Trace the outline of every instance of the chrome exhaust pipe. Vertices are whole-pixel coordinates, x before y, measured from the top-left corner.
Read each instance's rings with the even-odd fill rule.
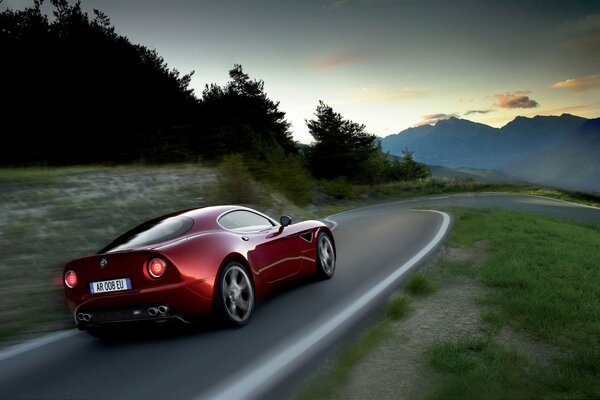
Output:
[[[91,314],[85,313],[79,313],[78,312],[77,317],[80,321],[89,322],[91,319]]]
[[[164,316],[165,315],[169,312],[169,307],[165,305],[162,305],[158,307],[158,312],[162,315]]]
[[[157,315],[158,313],[158,309],[155,307],[149,307],[147,311],[149,315],[153,317]]]

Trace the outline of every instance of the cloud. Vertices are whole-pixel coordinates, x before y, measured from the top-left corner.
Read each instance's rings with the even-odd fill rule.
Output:
[[[453,117],[457,117],[459,116],[455,113],[448,114],[443,113],[439,113],[435,114],[425,115],[421,117],[421,121],[417,122],[414,126],[415,127],[426,125],[434,125],[438,122],[444,120],[446,120]]]
[[[498,101],[498,106],[502,108],[507,108],[511,109],[516,108],[534,108],[539,106],[539,103],[526,95],[531,92],[526,90],[522,90],[520,91],[509,92],[502,94],[496,94],[495,96]]]
[[[354,64],[361,62],[368,57],[364,52],[350,52],[348,53],[342,54],[325,58],[318,61],[312,64],[312,68],[319,70],[323,70],[334,69],[342,67],[347,65]]]
[[[488,109],[485,109],[481,110],[469,110],[462,115],[468,116],[466,115],[477,114],[486,114],[494,111],[495,110]]]
[[[563,81],[557,82],[552,85],[553,88],[567,89],[575,93],[580,94],[587,91],[600,89],[600,74],[582,78],[568,79]]]

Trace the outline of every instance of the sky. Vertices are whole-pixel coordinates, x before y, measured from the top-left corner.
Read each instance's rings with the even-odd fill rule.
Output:
[[[308,144],[312,139],[305,124],[305,119],[312,119],[320,99],[346,118],[365,125],[368,132],[384,137],[411,127],[454,116],[499,127],[518,116],[573,114],[590,118],[600,117],[600,0],[537,1],[433,0],[334,0],[313,1],[241,0],[235,1],[169,0],[82,0],[83,10],[100,9],[109,16],[117,32],[138,43],[157,50],[170,66],[185,74],[195,70],[191,85],[198,97],[209,83],[224,85],[234,64],[240,64],[252,78],[264,80],[267,94],[285,112],[295,139]],[[3,0],[1,8],[21,9],[32,4],[33,0]]]

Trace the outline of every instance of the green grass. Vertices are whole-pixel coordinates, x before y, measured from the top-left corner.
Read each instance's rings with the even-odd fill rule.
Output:
[[[467,274],[474,276],[490,289],[482,301],[488,309],[483,316],[484,331],[491,337],[507,325],[563,352],[565,356],[553,361],[549,367],[515,365],[521,372],[532,371],[536,382],[543,382],[546,389],[556,397],[600,398],[600,294],[600,227],[525,213],[497,209],[487,210],[474,210],[454,209],[456,223],[450,239],[452,246],[471,247],[481,240],[490,240],[490,256],[477,271],[471,270]],[[485,378],[491,380],[486,391],[492,397],[528,397],[532,395],[527,386],[521,388],[505,374]],[[461,375],[464,369],[457,358],[455,367],[450,368],[455,377],[443,386],[441,399],[448,394],[448,390],[466,379]],[[440,343],[441,348],[447,345],[464,353],[465,344],[453,347],[448,343]],[[495,370],[498,365],[488,362],[487,370]],[[472,397],[479,398],[478,392],[468,392]],[[439,369],[441,364],[431,361]],[[484,364],[490,360],[482,358]]]
[[[544,397],[541,390],[542,386],[539,377],[532,376],[530,366],[527,360],[516,352],[510,351],[489,338],[477,337],[468,337],[456,341],[438,342],[433,344],[428,351],[429,362],[436,370],[442,373],[442,386],[432,395],[430,399],[508,399],[539,398]]]
[[[435,283],[426,275],[420,272],[415,272],[409,276],[404,285],[404,290],[409,294],[415,296],[420,296],[430,294],[436,291],[437,287]]]
[[[407,296],[398,295],[393,297],[385,304],[384,308],[384,312],[387,317],[393,320],[399,320],[403,318],[410,310],[410,300]]]
[[[479,276],[485,285],[494,289],[486,300],[500,307],[514,318],[521,326],[539,337],[551,340],[556,344],[569,345],[579,341],[592,345],[600,335],[600,258],[600,227],[583,225],[564,220],[541,217],[536,215],[497,210],[471,210],[463,214],[452,236],[452,242],[467,246],[486,237],[491,241],[492,253],[489,260],[481,265]]]
[[[384,322],[375,325],[370,328],[355,341],[350,345],[345,346],[339,353],[334,361],[333,368],[329,369],[296,396],[296,400],[320,400],[330,398],[349,380],[353,368],[359,363],[374,349],[380,344],[391,336],[392,333],[388,324]]]
[[[0,345],[17,342],[23,338],[73,326],[72,318],[68,314],[61,284],[62,266],[71,259],[92,253],[121,233],[147,219],[169,212],[201,205],[198,199],[205,198],[208,202],[206,177],[215,171],[198,165],[172,165],[153,167],[139,166],[117,167],[103,166],[48,168],[36,167],[16,169],[0,169],[0,207],[3,211],[0,221],[0,274],[0,302],[3,306],[0,312]],[[58,276],[58,287],[52,281]]]
[[[56,168],[40,166],[15,168],[10,168],[4,167],[0,168],[0,183],[52,183],[62,175],[102,170],[108,168],[103,166],[92,165],[90,166],[82,166],[60,167]]]

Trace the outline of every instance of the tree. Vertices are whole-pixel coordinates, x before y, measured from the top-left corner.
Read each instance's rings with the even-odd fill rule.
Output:
[[[381,152],[379,142],[376,136],[365,132],[365,126],[343,118],[339,113],[334,112],[332,108],[320,100],[315,113],[316,119],[306,121],[310,134],[314,137],[314,143],[308,148],[308,160],[314,176],[318,178],[331,178],[344,177],[353,181],[370,181],[370,167]]]
[[[426,178],[431,176],[431,172],[429,168],[424,164],[416,162],[413,157],[413,153],[407,149],[402,150],[402,164],[404,171],[404,180],[416,180]]]
[[[6,105],[0,124],[3,140],[0,150],[0,164],[20,164],[33,163],[64,164],[98,162],[129,162],[149,155],[149,151],[160,155],[166,149],[173,154],[185,151],[189,133],[182,127],[189,123],[198,106],[197,101],[189,87],[191,74],[181,76],[175,69],[170,69],[156,51],[132,43],[125,37],[116,34],[107,15],[95,9],[93,20],[82,10],[79,1],[70,6],[68,0],[50,0],[54,18],[49,19],[41,9],[44,0],[35,0],[33,6],[19,11],[7,10],[0,12],[0,46],[4,58],[0,65],[0,76],[4,78],[1,95]]]
[[[285,154],[293,154],[297,153],[296,145],[289,130],[290,125],[285,118],[285,113],[279,109],[279,103],[269,99],[264,89],[264,81],[251,79],[243,70],[241,65],[236,64],[229,72],[230,80],[226,85],[222,87],[216,84],[206,85],[202,95],[200,129],[203,133],[196,144],[197,151],[210,157],[220,156],[231,153],[253,154],[258,156],[274,146],[282,148]]]
[[[406,147],[402,152],[402,157],[393,159],[388,161],[387,174],[387,180],[394,181],[412,181],[429,177],[431,173],[430,169],[424,164],[416,162],[413,157],[413,152],[409,151]]]

